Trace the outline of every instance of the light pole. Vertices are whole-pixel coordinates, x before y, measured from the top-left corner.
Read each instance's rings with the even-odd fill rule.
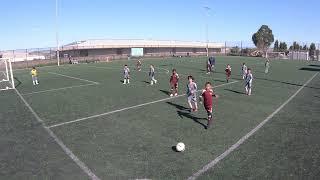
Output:
[[[209,37],[208,32],[209,34],[208,29],[209,27],[208,26],[209,12],[211,9],[210,7],[206,6],[204,6],[204,8],[206,12],[206,24],[205,26],[206,30],[205,28],[206,34],[206,54],[208,58],[209,54],[209,39],[208,35]]]
[[[57,53],[56,52],[57,59],[57,63],[59,67],[60,65],[60,56],[59,49],[60,51],[59,46],[59,36],[58,21],[58,0],[56,0],[55,16],[56,28],[56,39]]]

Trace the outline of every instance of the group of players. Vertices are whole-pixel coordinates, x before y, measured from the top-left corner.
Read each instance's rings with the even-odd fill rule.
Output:
[[[204,103],[203,104],[208,116],[208,121],[207,128],[209,128],[212,123],[213,119],[213,98],[218,98],[218,96],[214,93],[212,84],[210,82],[206,82],[203,90],[202,88],[200,98],[199,96],[200,103]],[[198,88],[193,76],[187,76],[188,81],[187,86],[187,92],[186,92],[188,104],[190,108],[190,112],[198,112],[198,103],[197,96]],[[246,95],[251,95],[252,91],[252,86],[253,76],[250,68],[247,67],[243,62],[241,72],[242,70],[242,77],[245,82],[245,89]],[[173,69],[169,80],[170,86],[170,97],[178,96],[178,92],[179,76],[176,69]],[[214,72],[215,66],[215,58],[211,56],[208,60],[206,65],[207,69],[207,74]],[[123,71],[124,79],[122,84],[130,84],[130,71],[129,67],[125,64]],[[150,85],[158,84],[155,78],[155,69],[153,65],[150,65],[149,72],[150,81]],[[31,71],[32,80],[34,85],[39,85],[38,78],[38,72],[34,66]],[[231,75],[231,67],[228,63],[225,70],[226,74],[226,81],[229,82]],[[141,60],[138,60],[136,66],[136,71],[141,71],[142,64]],[[268,73],[269,66],[269,62],[267,59],[265,66],[266,68],[265,73]]]
[[[210,82],[206,82],[204,88],[201,92],[199,99],[201,104],[202,102],[207,113],[208,117],[208,121],[207,128],[209,128],[212,123],[213,119],[213,98],[218,98],[218,96],[214,93],[212,84]],[[190,108],[190,112],[194,112],[198,111],[198,103],[197,96],[198,88],[193,76],[188,76],[187,92],[186,92],[188,104]],[[248,68],[244,62],[241,69],[242,73],[242,77],[245,82],[245,89],[246,95],[250,96],[252,92],[252,86],[253,76],[250,68]],[[170,78],[169,82],[170,86],[170,97],[178,96],[178,92],[179,76],[176,69],[173,69]],[[207,68],[207,74],[214,72],[215,66],[215,57],[210,57],[207,62],[206,66]],[[150,65],[149,72],[150,81],[150,85],[153,85],[157,83],[157,81],[155,78],[155,69],[153,65]],[[127,84],[130,83],[130,70],[126,64],[123,70],[124,77],[123,84]],[[227,84],[231,77],[231,67],[229,63],[225,70],[226,74],[226,78]],[[136,71],[141,71],[142,64],[141,60],[138,60],[136,66]]]

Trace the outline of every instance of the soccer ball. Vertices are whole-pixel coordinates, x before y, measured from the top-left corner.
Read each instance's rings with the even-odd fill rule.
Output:
[[[185,144],[181,142],[179,142],[176,146],[176,150],[179,152],[183,152],[185,149]]]
[[[6,85],[6,89],[9,89],[8,85],[7,87]]]

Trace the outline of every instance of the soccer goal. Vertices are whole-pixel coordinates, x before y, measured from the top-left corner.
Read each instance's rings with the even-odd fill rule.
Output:
[[[11,62],[9,59],[0,58],[0,91],[6,90],[13,89],[15,88],[13,74]]]

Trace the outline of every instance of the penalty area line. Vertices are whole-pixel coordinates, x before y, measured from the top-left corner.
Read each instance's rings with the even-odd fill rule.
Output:
[[[90,179],[95,180],[100,180],[100,178],[93,173],[86,165],[86,164],[79,159],[61,140],[56,136],[52,130],[47,127],[46,127],[44,122],[33,109],[20,93],[16,88],[15,91],[20,98],[24,103],[25,105],[33,115],[39,123],[41,123],[42,126],[54,141],[58,144],[68,157],[69,157],[79,166],[82,171],[90,177]]]
[[[20,94],[25,96],[26,95],[38,94],[40,93],[51,92],[63,90],[75,88],[84,87],[89,86],[96,85],[98,84],[93,84],[94,83],[90,84],[87,84],[74,86],[70,86],[61,88],[51,89],[39,91],[36,91],[28,93],[24,93]]]
[[[272,113],[265,119],[259,124],[244,136],[239,139],[236,143],[231,146],[224,152],[217,157],[206,165],[201,169],[188,178],[188,180],[194,180],[209,170],[212,169],[222,160],[235,150],[241,145],[249,138],[253,135],[262,127],[269,121],[281,110],[293,99],[297,96],[297,94],[315,78],[319,73],[320,72],[316,73],[301,87],[290,97]]]
[[[54,74],[60,76],[61,76],[73,79],[84,81],[89,82],[95,84],[99,84],[99,83],[94,81],[83,79],[76,77],[66,75],[58,73],[53,72],[49,72],[47,73]]]
[[[95,118],[112,114],[120,112],[127,110],[136,108],[156,103],[165,101],[170,100],[181,97],[185,96],[187,94],[182,94],[174,97],[170,97],[149,102],[137,105],[124,108],[112,111],[107,112],[100,114],[98,114],[86,117],[77,119],[75,120],[65,122],[56,124],[47,127],[52,128],[53,128],[61,126],[78,122],[83,121],[84,121]],[[216,86],[213,87],[216,88],[232,84],[239,82],[240,81],[233,81],[233,82],[221,84]]]

